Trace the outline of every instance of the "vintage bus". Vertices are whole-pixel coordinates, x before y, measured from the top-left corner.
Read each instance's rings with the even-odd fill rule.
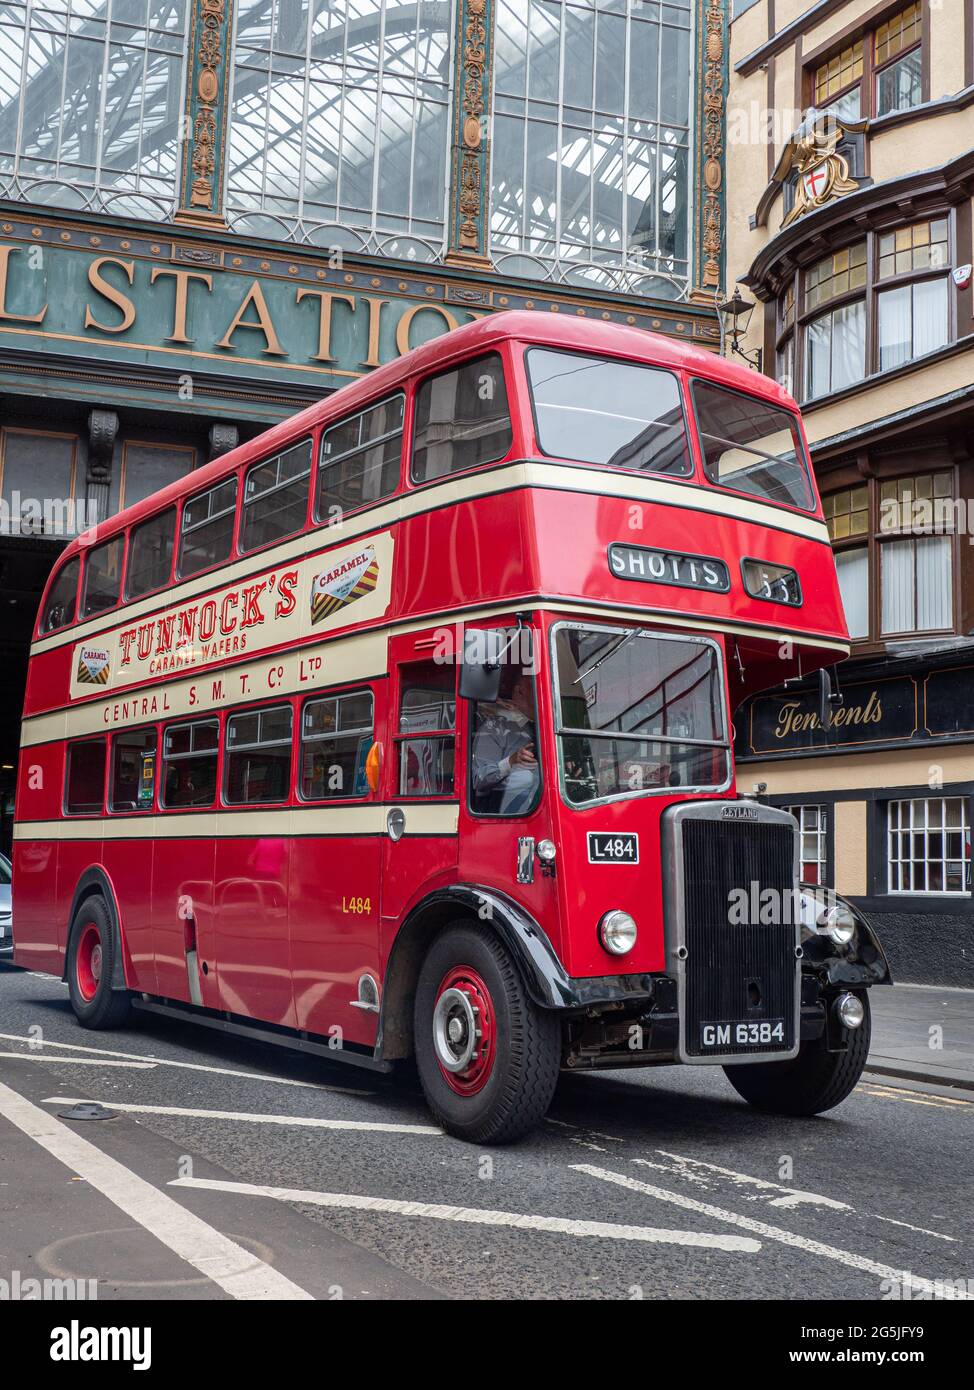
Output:
[[[742,1096],[762,1108],[806,1115],[838,1103],[858,1080],[869,1044],[868,987],[889,977],[880,943],[853,909],[799,892],[794,818],[735,790],[732,713],[746,696],[790,678],[807,682],[848,653],[833,558],[796,405],[775,383],[702,350],[617,324],[507,311],[479,319],[379,369],[83,535],[60,556],[41,602],[29,664],[14,841],[17,962],[65,977],[78,1021],[87,1028],[117,1027],[133,1004],[384,1071],[413,1056],[430,1108],[448,1131],[483,1143],[513,1140],[544,1116],[561,1069],[719,1063]],[[823,722],[828,723],[830,680],[821,673]]]

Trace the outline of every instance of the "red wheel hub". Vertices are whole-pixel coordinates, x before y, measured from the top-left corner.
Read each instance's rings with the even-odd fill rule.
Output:
[[[91,1001],[96,995],[101,977],[103,954],[99,927],[91,921],[82,928],[76,959],[76,976],[79,992],[86,1001]]]
[[[433,1037],[435,1054],[443,1077],[454,1092],[462,1096],[474,1095],[485,1086],[492,1072],[496,1050],[496,1020],[490,993],[481,976],[468,965],[453,966],[444,976],[439,986],[433,1012]]]

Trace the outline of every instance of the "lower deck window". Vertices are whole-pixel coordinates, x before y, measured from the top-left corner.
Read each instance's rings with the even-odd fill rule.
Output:
[[[301,797],[306,800],[321,800],[368,795],[369,787],[366,775],[366,759],[373,740],[373,698],[370,690],[350,692],[309,701],[303,708],[301,730]]]
[[[290,789],[292,730],[292,709],[288,704],[233,715],[227,720],[226,751],[226,801],[231,804],[279,802],[287,799]]]
[[[887,806],[887,819],[889,878],[889,893],[943,894],[964,893],[970,890],[970,828],[968,800],[963,796],[891,801]]]
[[[110,805],[111,811],[145,811],[153,808],[156,753],[156,730],[131,731],[118,736],[113,741],[112,774]]]
[[[202,807],[211,806],[215,800],[219,733],[219,721],[214,718],[168,727],[164,736],[163,802],[166,808]]]
[[[402,672],[398,734],[398,787],[400,796],[430,797],[452,795],[454,788],[455,762],[456,678],[454,665],[429,662],[405,668]]]
[[[96,814],[102,812],[104,797],[106,751],[106,741],[102,738],[69,745],[67,755],[65,798],[65,811],[70,814]]]

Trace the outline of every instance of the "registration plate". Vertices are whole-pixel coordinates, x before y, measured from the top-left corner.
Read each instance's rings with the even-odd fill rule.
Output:
[[[638,864],[639,860],[638,834],[615,835],[608,833],[589,832],[587,837],[589,862],[598,864],[611,863]]]
[[[757,1021],[718,1023],[702,1023],[700,1030],[700,1042],[703,1049],[721,1050],[731,1047],[754,1046],[768,1046],[777,1043],[785,1046],[785,1024],[782,1019]]]

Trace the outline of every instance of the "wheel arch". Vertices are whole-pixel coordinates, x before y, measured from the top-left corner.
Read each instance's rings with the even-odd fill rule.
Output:
[[[542,928],[526,910],[502,892],[475,884],[458,884],[432,892],[410,910],[397,933],[391,949],[383,983],[375,1056],[387,1061],[409,1057],[413,1050],[413,1012],[410,1006],[424,956],[434,938],[450,924],[462,919],[499,937],[517,962],[530,998],[542,1008],[565,1008],[575,1003],[571,981]]]
[[[69,948],[77,913],[85,901],[98,895],[105,902],[112,928],[115,946],[113,971],[111,985],[113,991],[130,989],[127,977],[127,961],[115,891],[107,872],[100,866],[91,866],[79,878],[72,900],[65,943],[65,949],[62,979],[67,980]]]

